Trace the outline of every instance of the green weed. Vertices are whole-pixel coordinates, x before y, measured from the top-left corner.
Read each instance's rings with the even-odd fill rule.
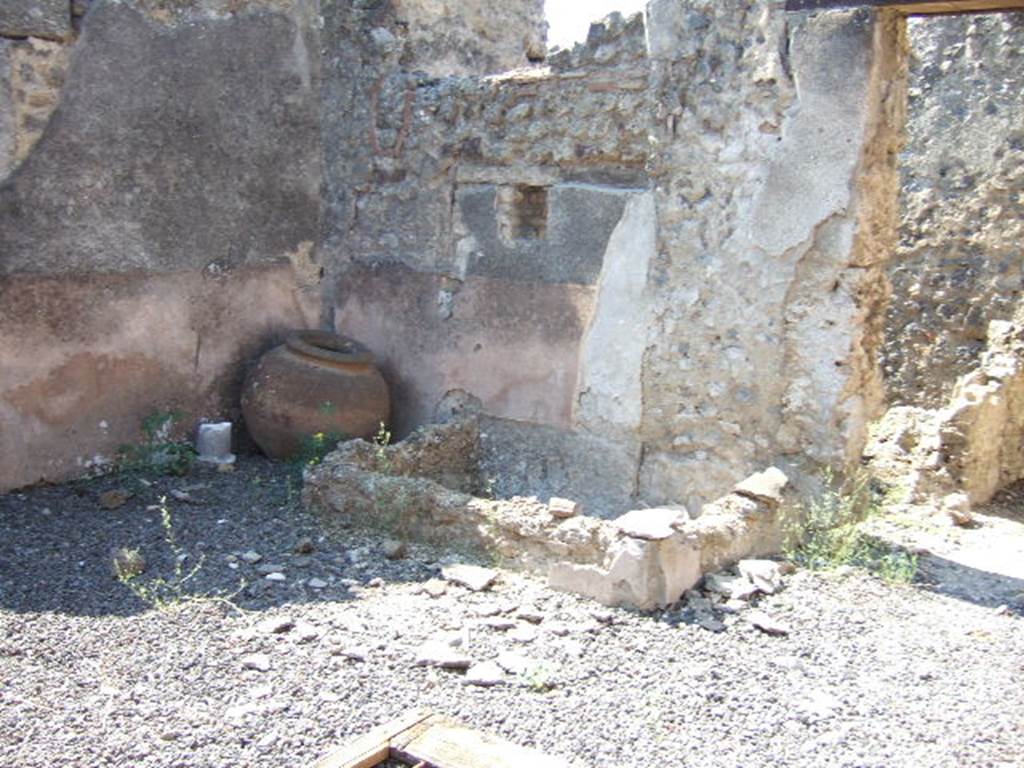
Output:
[[[347,436],[339,432],[332,431],[327,433],[319,432],[305,438],[299,451],[292,460],[300,469],[319,465],[327,455],[336,448],[339,442],[346,440]]]
[[[884,491],[873,485],[867,474],[859,473],[841,480],[832,471],[826,471],[823,478],[823,490],[784,519],[784,554],[795,563],[813,570],[826,570],[844,566],[863,567],[888,581],[907,583],[913,581],[917,571],[917,559],[915,555],[896,548],[864,531],[864,523],[881,513],[885,499]]]
[[[222,602],[238,610],[232,601],[247,584],[242,580],[237,591],[229,595],[191,592],[187,586],[201,571],[205,558],[201,558],[186,570],[187,552],[178,544],[173,523],[173,518],[165,497],[160,497],[161,526],[164,533],[164,539],[170,550],[174,564],[173,575],[169,578],[160,577],[142,578],[141,573],[133,569],[118,567],[118,579],[141,600],[157,610],[166,611],[180,607],[186,603],[206,601]]]
[[[192,467],[196,456],[193,446],[189,442],[172,439],[174,429],[184,416],[178,410],[158,410],[143,420],[142,429],[145,439],[142,443],[135,445],[122,445],[118,451],[118,466],[121,471],[149,474],[165,474],[181,476],[186,475]]]

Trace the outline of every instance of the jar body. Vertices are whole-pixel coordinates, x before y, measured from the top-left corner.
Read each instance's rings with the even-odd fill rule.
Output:
[[[297,457],[320,435],[331,441],[357,438],[372,439],[390,418],[390,402],[387,386],[370,353],[358,343],[344,337],[320,331],[301,331],[290,335],[286,342],[263,355],[247,377],[242,394],[242,411],[248,431],[261,450],[271,458],[285,459]]]

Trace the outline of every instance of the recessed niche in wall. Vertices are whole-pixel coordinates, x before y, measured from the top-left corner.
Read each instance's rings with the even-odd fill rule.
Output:
[[[503,187],[499,189],[497,198],[499,230],[502,238],[507,241],[520,240],[537,240],[544,239],[547,231],[548,209],[548,188],[541,186],[517,185],[513,187]]]

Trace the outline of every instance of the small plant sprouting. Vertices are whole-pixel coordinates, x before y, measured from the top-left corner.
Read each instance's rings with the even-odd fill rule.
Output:
[[[554,679],[555,673],[555,669],[545,663],[542,662],[531,665],[522,672],[522,678],[529,688],[535,692],[542,693],[550,690],[555,687]]]
[[[196,453],[192,445],[186,441],[173,440],[172,435],[175,427],[185,416],[178,410],[158,410],[145,418],[142,423],[142,430],[146,440],[141,444],[120,446],[118,453],[118,464],[122,471],[134,471],[149,474],[168,474],[182,476],[188,473],[194,462]]]
[[[915,555],[893,547],[863,530],[863,524],[882,512],[881,493],[873,487],[868,476],[861,472],[840,482],[832,470],[826,470],[823,476],[824,490],[783,521],[785,535],[784,554],[795,563],[813,570],[826,570],[846,565],[862,567],[888,581],[907,583],[913,581],[917,570],[917,559]]]
[[[340,432],[318,432],[304,439],[300,450],[293,461],[302,469],[319,465],[327,454],[334,450],[339,442],[343,441],[348,438]]]
[[[174,563],[174,572],[171,578],[156,577],[145,579],[141,579],[141,571],[129,568],[116,567],[118,579],[140,599],[157,610],[166,611],[179,607],[187,602],[214,601],[224,602],[232,607],[236,607],[231,601],[245,586],[244,581],[240,583],[239,590],[229,596],[215,595],[208,593],[193,593],[186,589],[189,582],[199,574],[205,558],[201,558],[187,570],[185,564],[189,557],[187,552],[178,543],[174,528],[172,515],[167,503],[167,496],[161,496],[159,507],[164,539],[170,550]]]

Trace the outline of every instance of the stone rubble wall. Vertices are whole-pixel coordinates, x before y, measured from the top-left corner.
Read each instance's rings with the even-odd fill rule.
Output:
[[[913,406],[895,406],[875,425],[865,454],[872,472],[895,487],[905,490],[907,503],[927,504],[954,493],[965,493],[971,504],[982,504],[990,500],[998,490],[1024,478],[1024,310],[1019,310],[1012,321],[990,321],[986,348],[977,368],[962,376],[956,383],[949,401],[940,408]]]
[[[870,292],[887,253],[886,192],[894,192],[892,165],[898,130],[902,58],[901,25],[887,17],[857,11],[802,15],[782,13],[768,4],[654,1],[649,7],[650,40],[657,119],[652,165],[658,209],[658,256],[651,269],[653,327],[643,369],[643,462],[639,490],[644,497],[685,499],[694,509],[757,467],[787,455],[815,463],[841,464],[859,455],[868,419],[879,409],[874,349],[879,345],[869,321],[880,299]]]
[[[397,435],[434,419],[447,397],[465,397],[490,416],[524,425],[522,435],[542,440],[551,428],[565,435],[553,464],[575,464],[573,444],[601,440],[606,446],[569,483],[597,474],[603,478],[592,498],[608,512],[625,497],[654,504],[682,502],[695,511],[758,467],[789,455],[824,464],[856,460],[870,419],[881,411],[878,316],[885,297],[882,267],[892,248],[893,155],[899,141],[903,44],[901,24],[868,13],[788,14],[766,2],[740,6],[690,0],[651,3],[646,19],[614,16],[593,28],[585,45],[553,55],[545,66],[488,77],[430,78],[403,65],[408,48],[385,36],[390,17],[356,18],[351,10],[326,21],[328,110],[325,116],[325,322],[367,343],[381,356],[397,397]],[[538,190],[547,197],[547,229],[540,238],[509,236],[518,224],[517,200]],[[508,490],[516,477],[545,476],[518,447],[509,447]]]
[[[1000,489],[1024,477],[1024,418],[1021,245],[1024,235],[1024,18],[1018,12],[915,20],[910,23],[909,40],[913,53],[909,81],[907,141],[900,159],[901,174],[900,245],[886,272],[892,289],[884,319],[883,369],[886,398],[891,407],[874,428],[865,455],[873,472],[905,492],[907,503],[934,506],[937,500],[963,493],[971,504],[984,504]]]
[[[533,67],[487,76],[453,73],[441,77],[414,69],[415,50],[394,14],[337,8],[325,17],[324,220],[325,322],[367,344],[380,358],[394,395],[396,436],[437,419],[448,401],[462,397],[501,422],[493,432],[516,437],[494,452],[494,482],[505,490],[541,475],[565,477],[564,485],[579,489],[595,479],[588,501],[608,504],[633,495],[639,450],[636,434],[642,337],[622,323],[633,317],[640,328],[647,320],[636,298],[645,290],[647,253],[637,248],[637,233],[653,252],[654,212],[646,177],[649,125],[645,33],[642,18],[614,16],[593,27],[588,42]],[[557,448],[549,473],[527,449],[534,442]],[[520,232],[529,216],[539,212],[540,233]],[[620,386],[635,398],[622,408],[612,403]],[[524,211],[524,195],[540,195],[540,204]]]
[[[773,468],[747,479],[693,520],[682,507],[634,510],[607,521],[583,515],[572,505],[540,502],[536,497],[486,499],[443,485],[445,478],[462,478],[480,452],[477,420],[465,419],[417,431],[409,440],[387,447],[359,441],[344,443],[317,465],[306,469],[302,501],[321,514],[328,529],[355,525],[410,540],[423,541],[491,558],[504,566],[546,574],[551,587],[586,595],[610,606],[624,605],[647,610],[674,604],[707,573],[717,571],[746,557],[776,552],[781,544],[787,477]]]
[[[991,320],[1010,321],[1022,301],[1022,243],[1024,239],[1024,13],[1005,13],[912,20],[909,31],[912,50],[907,141],[900,159],[902,174],[900,245],[888,271],[893,295],[886,314],[884,359],[886,395],[893,405],[943,408],[960,379],[976,368],[985,350]]]

